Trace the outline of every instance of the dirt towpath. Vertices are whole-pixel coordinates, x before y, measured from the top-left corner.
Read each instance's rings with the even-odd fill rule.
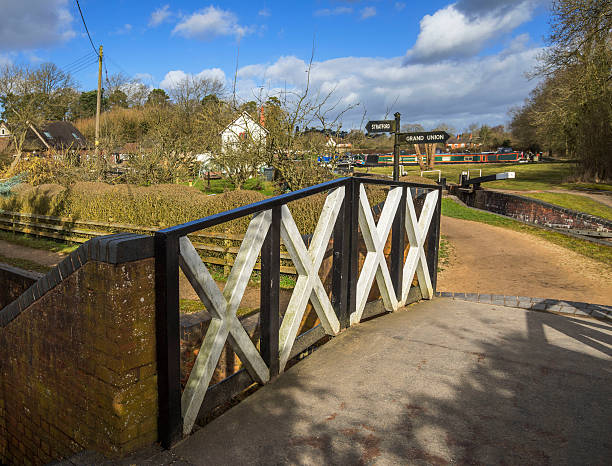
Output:
[[[442,217],[442,234],[446,236],[453,248],[450,263],[438,276],[438,287],[439,291],[467,292],[563,299],[601,304],[612,304],[612,268],[561,247],[527,234],[485,224],[446,217]]]
[[[68,254],[54,252],[26,247],[8,242],[0,240],[0,255],[11,258],[18,259],[24,259],[44,266],[51,267],[57,265]]]

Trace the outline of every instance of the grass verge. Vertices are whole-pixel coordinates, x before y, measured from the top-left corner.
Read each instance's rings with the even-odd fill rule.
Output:
[[[442,215],[454,218],[484,223],[530,234],[568,249],[595,260],[604,264],[609,268],[612,263],[612,246],[601,245],[574,238],[555,232],[539,228],[524,224],[518,221],[487,212],[481,211],[464,206],[448,198],[442,198]]]
[[[78,248],[79,244],[48,240],[25,234],[0,231],[0,239],[7,242],[18,245],[31,248],[44,250],[59,253],[70,253]]]
[[[471,178],[479,176],[482,169],[482,176],[509,171],[515,171],[516,179],[506,180],[500,180],[482,185],[490,188],[523,191],[524,190],[544,190],[562,187],[565,180],[575,172],[575,164],[569,163],[537,163],[525,164],[491,163],[489,164],[466,164],[448,165],[438,164],[433,167],[442,171],[441,176],[446,178],[448,182],[458,183],[460,173],[469,170]],[[392,174],[392,167],[373,167],[369,169],[371,173]],[[407,166],[403,169],[410,175],[420,175],[420,168],[416,166]],[[437,173],[426,173],[425,177],[437,180]],[[364,169],[358,170],[365,173]]]
[[[46,273],[52,268],[25,259],[13,258],[0,255],[0,262],[22,269],[41,273]]]
[[[441,235],[438,256],[438,264],[437,271],[440,272],[444,270],[449,265],[450,261],[453,251],[452,244],[450,243],[445,235]]]
[[[566,208],[571,209],[600,217],[605,219],[612,220],[612,208],[588,197],[574,194],[542,192],[544,193],[526,193],[524,196],[536,199]]]
[[[562,188],[582,191],[608,191],[608,192],[612,191],[612,184],[600,183],[566,183],[560,187]]]
[[[231,191],[235,190],[235,185],[226,179],[210,179],[210,186],[207,179],[198,178],[191,184],[201,191],[207,194],[219,194],[227,191]],[[241,188],[244,190],[250,190],[257,191],[267,196],[272,196],[277,194],[274,183],[264,181],[261,177],[248,179]]]
[[[179,308],[180,313],[189,314],[203,311],[205,308],[202,302],[198,300],[184,299],[180,299]],[[259,308],[239,308],[237,312],[237,316],[240,317],[251,315],[259,312]]]

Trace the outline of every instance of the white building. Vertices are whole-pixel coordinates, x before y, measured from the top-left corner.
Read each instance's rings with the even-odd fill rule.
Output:
[[[249,139],[258,143],[265,143],[268,134],[268,130],[258,123],[249,115],[245,111],[228,124],[224,130],[220,133],[221,137],[222,146],[224,149],[241,141]]]
[[[8,138],[10,135],[11,134],[8,128],[5,123],[6,122],[0,121],[0,138]]]

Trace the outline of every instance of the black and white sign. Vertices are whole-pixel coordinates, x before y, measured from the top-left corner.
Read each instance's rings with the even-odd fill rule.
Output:
[[[379,120],[377,121],[369,121],[366,125],[366,129],[368,133],[395,132],[395,120]]]
[[[399,142],[403,144],[417,144],[422,143],[427,144],[440,143],[444,143],[451,137],[444,131],[434,131],[430,132],[398,133]]]

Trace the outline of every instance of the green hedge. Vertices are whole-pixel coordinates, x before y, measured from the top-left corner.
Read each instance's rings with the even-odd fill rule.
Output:
[[[112,185],[96,182],[80,182],[67,187],[54,184],[34,186],[23,184],[13,188],[14,195],[7,198],[0,198],[0,209],[71,218],[75,220],[88,220],[163,228],[194,220],[266,199],[265,195],[255,191],[243,190],[231,191],[215,195],[207,195],[192,187],[178,184],[155,185],[147,187],[130,185]],[[327,195],[322,193],[290,203],[289,207],[300,231],[305,234],[313,232]],[[250,220],[249,216],[211,228],[212,230],[239,233],[245,232]],[[367,190],[370,203],[374,205],[384,200],[388,189],[380,186],[369,186]]]

